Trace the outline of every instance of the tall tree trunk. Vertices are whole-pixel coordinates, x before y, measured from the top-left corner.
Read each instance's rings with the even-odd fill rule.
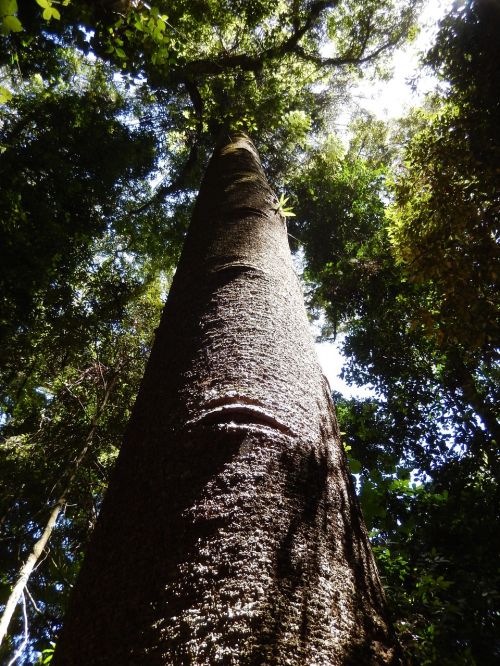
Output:
[[[285,226],[252,142],[241,134],[220,144],[212,158],[203,181],[192,222],[129,427],[91,544],[75,589],[53,665],[276,664],[381,664],[398,663],[385,618],[383,595],[341,446],[331,400],[315,355],[299,284],[293,271]]]

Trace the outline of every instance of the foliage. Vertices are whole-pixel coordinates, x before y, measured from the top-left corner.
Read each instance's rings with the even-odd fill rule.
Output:
[[[460,344],[473,356],[480,354],[491,358],[499,335],[496,313],[499,305],[498,298],[499,253],[495,230],[498,226],[499,180],[496,171],[474,156],[470,146],[469,130],[463,123],[461,108],[448,102],[435,114],[426,118],[426,127],[415,136],[406,152],[407,170],[399,176],[395,186],[395,202],[392,212],[391,238],[398,258],[403,264],[412,280],[424,284],[432,295],[432,309],[425,311],[428,333],[436,338],[436,344],[444,348]]]
[[[34,338],[46,356],[37,359],[25,381],[22,394],[4,425],[0,447],[0,471],[3,481],[0,505],[4,546],[1,559],[2,579],[1,596],[5,599],[14,577],[44,525],[53,504],[61,494],[71,474],[76,471],[64,514],[52,536],[49,549],[28,583],[30,612],[30,645],[32,650],[43,649],[57,633],[68,593],[80,565],[82,552],[95,521],[105,488],[143,371],[153,332],[161,307],[161,285],[158,280],[142,285],[138,283],[132,265],[113,257],[108,248],[101,244],[97,249],[98,265],[89,265],[78,284],[79,302],[50,328],[52,340]],[[102,296],[111,295],[117,279],[131,293],[136,292],[134,300],[105,302]],[[87,443],[90,448],[77,468],[74,463]],[[11,634],[22,633],[21,618],[17,618]],[[63,329],[73,325],[70,335]]]
[[[2,293],[0,304],[0,337],[4,363],[12,353],[9,342],[12,337],[18,340],[38,316],[57,317],[57,313],[69,307],[73,296],[68,284],[78,265],[88,259],[93,240],[104,231],[109,221],[119,213],[121,200],[125,190],[144,178],[153,167],[155,155],[151,132],[142,128],[131,130],[119,117],[129,111],[130,102],[126,102],[111,80],[110,74],[98,66],[91,67],[73,58],[63,63],[76,79],[77,87],[72,89],[66,82],[51,87],[36,77],[15,99],[15,104],[2,112],[0,172],[3,185],[0,197],[1,230],[5,241],[0,250],[0,281]]]
[[[383,260],[379,251],[383,242],[372,229],[377,226],[380,234],[384,233],[384,208],[381,198],[384,186],[382,170],[359,159],[351,152],[346,154],[334,137],[330,137],[322,146],[309,153],[308,161],[302,165],[300,171],[290,183],[298,220],[290,225],[291,233],[299,237],[304,245],[306,265],[305,278],[311,280],[315,286],[311,299],[311,305],[324,310],[335,334],[341,320],[357,316],[368,300],[367,290],[382,267]]]
[[[500,656],[497,544],[499,478],[498,445],[500,434],[495,406],[498,402],[498,136],[498,72],[491,71],[498,57],[498,9],[494,3],[471,1],[458,5],[444,21],[435,47],[426,58],[447,84],[442,95],[391,128],[365,117],[355,121],[348,150],[331,141],[312,153],[290,190],[298,215],[292,230],[302,244],[310,302],[324,317],[323,336],[340,333],[347,362],[343,376],[358,385],[370,385],[376,396],[363,401],[337,399],[337,410],[365,518],[368,523],[399,635],[407,653],[416,664],[494,664]]]
[[[395,255],[405,274],[427,296],[419,312],[425,335],[446,359],[444,380],[450,388],[458,389],[476,412],[492,438],[489,455],[498,472],[498,447],[500,432],[494,406],[498,399],[498,347],[500,332],[498,325],[500,257],[498,245],[500,179],[498,172],[500,138],[497,122],[500,100],[495,82],[500,82],[490,65],[500,53],[495,33],[500,26],[500,11],[495,4],[481,0],[460,6],[445,20],[436,45],[427,58],[428,63],[449,79],[451,86],[434,113],[425,117],[425,125],[415,134],[406,150],[404,166],[394,184],[394,204],[391,211],[390,233]]]
[[[52,68],[53,52],[62,44],[75,47],[110,63],[130,83],[145,82],[157,97],[179,95],[182,99],[177,112],[182,118],[179,138],[191,148],[192,163],[206,155],[204,148],[225,126],[246,128],[259,140],[259,152],[270,156],[278,153],[282,143],[291,148],[292,144],[282,132],[285,127],[298,138],[303,131],[285,120],[300,112],[307,125],[316,130],[325,104],[342,93],[353,74],[369,66],[403,40],[412,28],[419,0],[373,2],[316,0],[312,2],[275,3],[264,0],[256,2],[169,2],[162,0],[151,6],[143,2],[113,2],[89,3],[82,0],[73,0],[61,13],[61,19],[41,26],[38,6],[33,2],[20,5],[18,15],[23,27],[23,32],[8,35],[5,54],[11,53],[10,61],[26,75],[37,72],[46,77]],[[322,56],[322,43],[328,33],[333,50],[329,57]]]
[[[401,445],[407,452],[411,445],[411,435],[386,407],[384,401],[344,399],[338,394],[336,398],[338,418],[355,465],[359,496],[398,633],[407,654],[416,664],[496,664],[500,647],[498,640],[498,530],[491,528],[499,522],[498,508],[499,490],[498,481],[492,477],[483,459],[451,449],[433,468],[432,476],[411,474],[412,461],[401,457]],[[429,446],[428,455],[437,458],[437,454]]]

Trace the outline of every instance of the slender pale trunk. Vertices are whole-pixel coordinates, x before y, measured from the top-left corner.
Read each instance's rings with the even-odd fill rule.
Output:
[[[65,509],[68,495],[71,489],[79,468],[91,445],[96,431],[97,423],[105,408],[117,379],[117,374],[107,385],[103,399],[91,423],[89,432],[85,439],[84,444],[77,458],[72,465],[64,489],[57,500],[53,503],[48,520],[39,539],[35,543],[32,550],[19,572],[18,578],[8,598],[0,620],[0,646],[7,634],[12,617],[27,585],[30,577],[49,541],[60,514]]]
[[[316,359],[299,283],[293,271],[284,223],[254,147],[246,136],[235,136],[219,146],[210,163],[201,188],[191,226],[126,437],[70,607],[53,665],[276,664],[379,664],[398,663],[385,619],[383,595],[340,442],[329,393]]]
[[[53,507],[48,520],[41,536],[36,542],[31,552],[19,572],[18,578],[7,600],[0,622],[0,646],[8,632],[9,625],[18,603],[22,596],[33,570],[44,550],[49,540],[60,513],[63,509],[66,502],[65,498],[60,498]]]

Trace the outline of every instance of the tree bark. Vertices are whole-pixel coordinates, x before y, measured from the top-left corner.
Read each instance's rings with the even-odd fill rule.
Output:
[[[292,267],[285,226],[275,197],[266,180],[256,150],[248,138],[240,134],[220,143],[210,162],[201,187],[192,222],[118,462],[70,606],[54,658],[53,665],[276,664],[391,664],[400,662],[386,620],[383,594],[340,443],[331,399],[316,358],[300,287]]]

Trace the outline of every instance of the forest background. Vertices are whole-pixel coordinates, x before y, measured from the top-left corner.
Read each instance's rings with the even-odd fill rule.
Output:
[[[466,0],[451,7],[421,65],[440,79],[440,87],[401,119],[384,122],[361,110],[353,114],[345,131],[345,111],[359,78],[390,77],[391,53],[415,35],[420,4],[415,0],[290,2],[204,0],[172,3],[0,0],[1,40],[0,191],[0,376],[2,408],[0,441],[1,601],[3,605],[55,508],[58,520],[21,596],[0,655],[8,663],[48,663],[73,581],[79,568],[138,387],[204,169],[218,133],[228,127],[251,133],[287,220],[291,244],[300,259],[309,311],[321,326],[321,339],[342,338],[345,381],[371,390],[362,400],[333,394],[345,444],[400,641],[414,664],[495,664],[500,657],[498,395],[498,263],[500,71],[500,4],[495,0]]]

